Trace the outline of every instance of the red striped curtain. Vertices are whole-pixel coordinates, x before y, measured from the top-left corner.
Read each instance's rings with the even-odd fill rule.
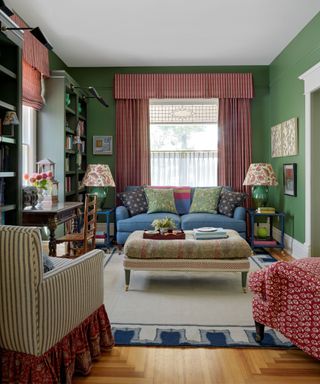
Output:
[[[123,191],[129,185],[137,185],[150,184],[150,161],[149,138],[149,100],[138,100],[130,99],[128,100],[117,100],[116,109],[116,163],[116,185],[117,191]]]
[[[24,31],[23,53],[22,68],[22,95],[23,103],[38,110],[42,108],[43,104],[43,100],[41,96],[41,74],[46,77],[50,77],[49,63],[48,50],[28,31]],[[27,27],[23,20],[14,14],[11,18],[15,23],[21,27]]]
[[[245,189],[242,185],[247,170],[251,162],[251,128],[250,101],[253,97],[253,81],[252,74],[248,73],[243,74],[233,73],[220,74],[216,73],[205,73],[203,74],[116,74],[114,90],[116,102],[116,129],[117,147],[116,168],[117,190],[122,191],[128,185],[141,185],[150,181],[149,168],[149,156],[150,151],[148,137],[149,133],[148,104],[147,100],[151,98],[219,98],[219,137],[218,160],[218,184],[232,186],[234,190],[241,191]],[[133,113],[139,108],[139,113]]]
[[[219,99],[219,112],[218,123],[219,129],[218,152],[218,184],[231,186],[236,191],[244,191],[249,192],[248,188],[243,186],[243,182],[247,171],[252,160],[252,145],[251,124],[250,103],[250,99]]]

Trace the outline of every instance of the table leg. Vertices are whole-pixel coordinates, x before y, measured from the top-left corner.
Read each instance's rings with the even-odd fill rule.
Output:
[[[50,218],[48,222],[48,227],[50,232],[49,239],[49,256],[56,256],[56,244],[55,231],[57,227],[57,222],[56,218]]]

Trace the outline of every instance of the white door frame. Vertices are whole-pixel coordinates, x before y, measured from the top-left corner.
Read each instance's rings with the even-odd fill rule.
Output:
[[[311,150],[312,152],[311,140],[312,136],[311,101],[311,94],[320,88],[320,62],[302,74],[299,79],[304,81],[305,107],[305,247],[307,250],[307,255],[311,257],[311,241],[312,209],[311,204],[312,200],[311,189],[311,174],[312,168],[311,163],[312,157]]]

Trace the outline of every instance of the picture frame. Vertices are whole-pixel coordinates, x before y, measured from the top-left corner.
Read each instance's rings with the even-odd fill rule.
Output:
[[[297,164],[295,163],[292,163],[288,164],[283,164],[283,182],[284,194],[290,196],[297,196]]]
[[[111,136],[93,136],[93,154],[96,155],[112,155],[113,151],[113,137]]]

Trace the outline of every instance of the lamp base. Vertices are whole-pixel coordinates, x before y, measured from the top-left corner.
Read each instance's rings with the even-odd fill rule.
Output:
[[[262,207],[267,205],[268,197],[268,186],[253,186],[252,189],[252,197],[254,208],[257,208]]]
[[[89,190],[89,194],[92,195],[96,195],[97,197],[97,204],[98,208],[102,210],[104,207],[105,199],[107,195],[107,188],[105,187],[90,187]]]

